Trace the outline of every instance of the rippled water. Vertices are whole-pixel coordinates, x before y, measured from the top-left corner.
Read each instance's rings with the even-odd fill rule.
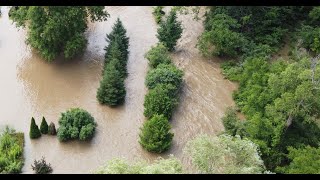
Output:
[[[7,17],[8,7],[1,7],[2,16],[0,18],[0,83],[0,126],[9,125],[14,128],[25,133],[25,165],[22,173],[32,173],[31,165],[34,159],[40,159],[43,155],[54,169],[53,173],[89,173],[113,157],[123,157],[129,160],[137,158],[151,161],[159,156],[142,150],[138,142],[139,129],[145,120],[143,113],[143,102],[147,89],[144,82],[148,66],[147,60],[142,56],[157,42],[156,33],[157,26],[152,15],[152,7],[106,7],[111,16],[106,22],[90,23],[89,28],[86,33],[89,43],[84,54],[72,60],[66,61],[60,58],[53,63],[48,63],[42,60],[30,47],[25,44],[26,31],[17,29]],[[181,93],[180,104],[175,112],[171,123],[175,134],[172,148],[161,156],[165,157],[169,154],[173,154],[184,162],[185,169],[190,166],[182,154],[182,149],[187,141],[200,133],[218,134],[223,128],[220,120],[227,106],[233,105],[231,93],[237,86],[226,79],[220,74],[219,59],[205,59],[200,56],[195,46],[198,37],[203,30],[202,23],[193,20],[190,16],[183,15],[178,18],[183,21],[184,32],[175,52],[172,56],[176,65],[185,71],[184,84]],[[99,85],[104,56],[105,39],[117,17],[122,20],[130,40],[130,51],[128,63],[128,76],[125,82],[127,93],[124,106],[116,108],[110,108],[99,104],[96,99],[96,91]],[[58,120],[60,113],[72,107],[80,107],[89,111],[98,123],[97,131],[92,141],[87,143],[75,141],[61,144],[56,137],[44,135],[39,139],[30,141],[29,136],[30,117],[34,116],[39,126],[44,115],[49,123],[54,122],[58,128]]]

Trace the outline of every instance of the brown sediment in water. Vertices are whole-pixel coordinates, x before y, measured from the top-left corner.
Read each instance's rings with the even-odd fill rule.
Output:
[[[136,158],[148,160],[153,160],[160,155],[147,152],[138,143],[140,128],[145,120],[143,113],[143,102],[147,89],[144,84],[146,73],[148,69],[148,62],[143,56],[151,47],[157,43],[156,32],[157,26],[152,15],[152,7],[106,7],[111,16],[106,22],[90,23],[89,28],[86,33],[89,43],[83,56],[67,61],[60,59],[52,63],[45,62],[25,43],[26,31],[17,29],[8,18],[8,7],[1,7],[2,13],[0,20],[0,80],[1,84],[0,97],[0,126],[9,125],[14,128],[25,133],[25,165],[23,169],[23,173],[32,173],[31,165],[34,159],[40,159],[43,155],[53,168],[53,173],[89,173],[105,163],[113,157],[123,157],[131,161]],[[206,59],[200,56],[198,51],[195,47],[198,37],[203,30],[202,22],[193,20],[189,15],[182,15],[178,18],[183,21],[184,32],[173,56],[175,64],[184,71],[184,85],[181,91],[180,103],[175,112],[171,122],[175,134],[172,148],[161,156],[165,157],[169,154],[173,154],[184,162],[184,164],[188,169],[189,165],[182,155],[182,150],[186,142],[200,133],[216,134],[224,129],[220,119],[223,115],[226,108],[234,104],[231,95],[237,85],[223,78],[219,66],[220,59]],[[128,67],[128,76],[125,82],[127,93],[124,105],[116,108],[111,108],[99,104],[96,99],[96,93],[100,80],[104,57],[105,37],[110,31],[117,17],[123,22],[130,40]],[[91,113],[98,124],[95,136],[91,142],[81,142],[75,141],[64,143],[60,143],[55,136],[43,135],[40,139],[32,140],[28,137],[31,116],[35,117],[37,123],[39,126],[43,115],[49,123],[54,122],[58,128],[58,119],[61,113],[72,107],[81,107]]]

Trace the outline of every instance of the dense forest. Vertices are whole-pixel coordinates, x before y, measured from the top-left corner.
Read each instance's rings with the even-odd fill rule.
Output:
[[[92,172],[100,174],[144,174],[219,173],[226,174],[285,173],[320,174],[320,168],[320,15],[320,7],[306,6],[249,6],[187,7],[173,7],[166,13],[163,6],[156,6],[152,12],[157,28],[156,37],[158,42],[145,51],[144,58],[149,63],[144,83],[147,90],[143,103],[143,113],[145,120],[141,125],[137,141],[144,150],[157,155],[169,151],[175,139],[171,123],[176,109],[183,102],[179,101],[184,83],[184,70],[172,59],[177,53],[177,46],[185,30],[178,17],[182,15],[193,16],[203,23],[204,30],[198,38],[196,47],[201,55],[210,60],[218,56],[222,61],[220,67],[225,78],[238,84],[238,88],[231,94],[236,106],[228,107],[221,119],[224,129],[218,134],[200,134],[188,141],[183,149],[183,154],[191,163],[192,170],[186,170],[180,160],[172,155],[167,158],[159,158],[152,163],[137,159],[132,163],[118,157],[109,160],[106,165]],[[89,21],[107,21],[110,15],[103,6],[74,7],[12,6],[9,12],[10,19],[18,27],[27,29],[26,43],[36,50],[46,63],[52,63],[60,56],[68,60],[82,54],[88,43],[85,34]],[[130,50],[131,36],[124,24],[118,16],[110,32],[106,34],[103,65],[100,82],[94,98],[100,105],[107,105],[114,109],[123,107],[127,100],[126,81],[130,81],[127,65],[130,53],[136,53]],[[32,116],[28,137],[33,140],[38,139],[43,135],[57,135],[57,139],[62,143],[66,143],[70,140],[90,141],[94,138],[98,124],[94,115],[84,109],[74,107],[60,114],[57,131],[53,122],[49,125],[43,116],[40,129]],[[0,135],[0,173],[20,173],[24,163],[23,153],[24,139],[23,133],[16,133],[14,129],[7,128]],[[35,173],[44,174],[53,172],[51,165],[43,157],[40,161],[34,160],[32,168]],[[289,48],[280,54],[285,47]]]

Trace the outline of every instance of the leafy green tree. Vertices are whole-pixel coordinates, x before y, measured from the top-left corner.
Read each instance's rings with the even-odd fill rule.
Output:
[[[161,64],[154,69],[152,69],[147,73],[146,80],[145,82],[147,87],[150,89],[152,89],[159,84],[170,84],[174,85],[177,89],[180,88],[182,81],[183,71],[177,68],[173,65],[169,64]]]
[[[109,15],[104,9],[104,6],[27,6],[14,6],[10,11],[10,18],[15,22],[17,27],[27,27],[28,31],[27,39],[27,43],[37,50],[43,58],[50,62],[54,60],[60,53],[63,53],[65,58],[71,58],[84,51],[87,41],[83,33],[87,30],[88,16],[92,22],[97,21],[105,21]]]
[[[117,68],[117,64],[120,63],[116,60],[114,59],[110,62],[109,62],[106,68],[103,78],[100,83],[100,86],[97,91],[97,97],[98,101],[102,104],[106,104],[111,106],[115,106],[120,104],[124,102],[125,98],[126,92],[123,79],[121,78],[121,74],[119,70]]]
[[[108,161],[107,165],[103,167],[101,167],[94,173],[101,174],[179,174],[183,173],[182,169],[182,165],[180,161],[172,156],[171,156],[167,159],[159,158],[155,160],[152,164],[148,164],[147,162],[143,161],[139,161],[132,163],[128,163],[126,160],[117,158]]]
[[[171,10],[168,17],[167,17],[166,21],[161,22],[160,25],[160,26],[157,31],[157,37],[159,40],[159,42],[161,42],[167,47],[169,51],[173,51],[174,50],[178,40],[181,37],[183,29],[182,28],[181,22],[177,21],[176,11],[175,10]]]
[[[171,63],[171,59],[169,53],[167,49],[164,45],[163,43],[159,43],[155,46],[152,46],[150,50],[145,54],[145,58],[148,59],[149,63],[149,64],[152,68],[156,68],[159,64],[169,64]]]
[[[147,118],[151,118],[153,116],[157,114],[163,114],[166,118],[170,119],[173,111],[174,109],[178,104],[178,100],[176,96],[176,87],[170,84],[159,84],[154,88],[149,91],[145,97],[144,104],[144,114]]]
[[[56,135],[56,130],[55,126],[53,122],[51,122],[48,129],[48,134],[51,135]]]
[[[197,45],[202,54],[206,56],[219,55],[225,55],[233,57],[243,52],[244,50],[244,46],[248,43],[246,39],[242,34],[236,31],[240,28],[240,24],[236,20],[229,16],[225,14],[216,14],[210,21],[210,30],[204,32],[200,37]],[[214,48],[211,47],[214,46]]]
[[[192,160],[192,165],[198,170],[196,171],[201,173],[224,174],[259,174],[264,172],[265,168],[262,160],[259,154],[258,146],[251,141],[247,139],[242,139],[238,136],[223,135],[211,137],[207,135],[201,135],[192,140],[188,142],[183,152]]]
[[[173,138],[174,134],[170,132],[171,127],[169,123],[167,118],[163,115],[158,115],[156,114],[149,120],[144,123],[142,129],[141,127],[141,132],[139,135],[140,139],[139,142],[143,148],[145,148],[147,151],[159,153],[163,152],[169,149],[171,145],[171,142]]]
[[[38,126],[37,126],[34,118],[32,116],[31,122],[29,134],[30,138],[33,139],[39,138],[41,135],[41,133]]]
[[[40,127],[40,132],[43,134],[47,134],[48,132],[48,125],[45,118],[43,116],[42,121]]]
[[[94,136],[96,124],[93,117],[85,110],[78,108],[72,108],[63,113],[62,112],[59,122],[60,128],[59,126],[57,135],[59,140],[62,141],[66,141],[70,139],[74,139],[87,140],[91,139]]]
[[[162,10],[163,8],[163,6],[155,6],[157,7],[153,7],[153,11],[152,13],[154,16],[157,24],[159,24],[161,22],[162,18],[165,14],[166,13]]]
[[[320,164],[320,148],[315,148],[310,146],[306,146],[308,147],[298,149],[291,147],[288,148],[289,152],[288,156],[291,161],[291,162],[288,166],[282,167],[278,167],[277,170],[283,173],[292,174],[319,174],[320,172],[320,168],[319,170]]]

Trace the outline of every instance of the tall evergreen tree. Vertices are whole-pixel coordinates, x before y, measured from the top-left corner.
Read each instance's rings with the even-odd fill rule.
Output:
[[[39,128],[36,124],[35,120],[32,116],[31,122],[29,134],[30,138],[33,139],[39,138],[41,135]]]
[[[181,22],[177,21],[176,11],[175,10],[171,10],[169,15],[166,20],[166,21],[160,23],[160,26],[157,31],[157,37],[159,40],[161,42],[167,47],[169,51],[173,51],[174,50],[178,40],[181,37],[183,29],[182,28]]]
[[[102,104],[106,104],[111,106],[115,106],[118,105],[124,101],[126,92],[123,79],[121,78],[121,74],[119,70],[115,67],[117,67],[117,63],[120,63],[116,60],[114,59],[110,62],[109,62],[106,68],[105,73],[98,89],[97,93],[97,97],[98,101]]]

